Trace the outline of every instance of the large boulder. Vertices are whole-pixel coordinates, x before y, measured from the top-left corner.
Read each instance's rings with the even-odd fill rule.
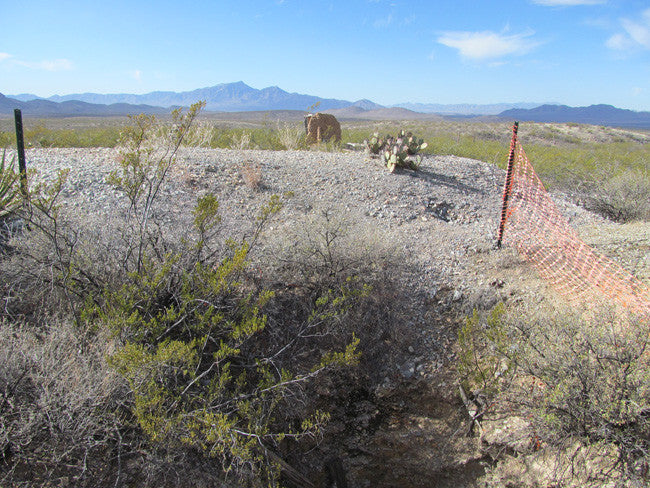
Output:
[[[305,117],[305,127],[307,135],[307,142],[311,144],[317,142],[326,142],[332,140],[338,143],[341,139],[341,129],[340,124],[336,118],[333,115],[324,113],[317,113],[315,114],[310,114]]]

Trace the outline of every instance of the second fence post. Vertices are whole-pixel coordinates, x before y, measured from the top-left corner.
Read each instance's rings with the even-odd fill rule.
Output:
[[[515,157],[515,149],[517,141],[518,123],[519,122],[515,121],[512,130],[512,136],[508,161],[505,184],[504,187],[502,207],[501,217],[497,237],[497,248],[501,247],[507,214],[508,204],[512,183],[512,174]]]

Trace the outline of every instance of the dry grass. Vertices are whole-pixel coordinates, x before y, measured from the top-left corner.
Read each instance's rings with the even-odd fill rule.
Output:
[[[243,150],[251,148],[251,131],[243,131],[239,134],[235,133],[232,136],[232,141],[230,144],[230,148],[234,150]]]
[[[305,137],[303,127],[295,125],[296,124],[282,123],[278,122],[277,130],[280,143],[288,150],[295,150],[304,145]]]
[[[257,191],[262,188],[262,173],[261,166],[257,163],[250,160],[244,160],[241,164],[241,169],[240,169],[242,177],[246,186],[251,189]]]
[[[0,323],[0,389],[2,396],[0,403],[0,450],[3,454],[3,464],[0,470],[0,479],[11,484],[22,481],[33,486],[57,486],[68,483],[78,486],[92,486],[106,477],[119,477],[118,471],[105,473],[106,456],[118,447],[122,438],[119,406],[127,392],[125,382],[105,364],[112,342],[105,334],[88,336],[67,321],[55,321],[45,331],[6,322]]]

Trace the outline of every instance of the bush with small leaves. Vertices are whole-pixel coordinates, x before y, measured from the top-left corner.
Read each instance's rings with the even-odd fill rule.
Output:
[[[280,448],[290,444],[296,449],[304,439],[317,438],[329,415],[307,398],[306,388],[321,377],[357,363],[359,338],[340,324],[367,290],[353,279],[321,290],[308,304],[308,312],[289,324],[277,310],[285,305],[275,292],[251,279],[249,264],[252,252],[264,237],[266,226],[282,209],[284,197],[272,195],[253,223],[251,233],[236,241],[220,234],[219,202],[213,194],[201,195],[192,211],[190,227],[176,240],[163,232],[157,202],[175,161],[176,154],[201,106],[195,104],[185,115],[175,111],[172,126],[166,126],[147,116],[134,117],[122,135],[120,167],[110,175],[107,182],[124,195],[128,207],[114,218],[122,219],[103,229],[108,232],[118,230],[117,234],[93,240],[84,225],[65,222],[65,214],[59,212],[56,201],[65,186],[65,173],[50,187],[35,188],[26,219],[30,225],[19,257],[30,280],[49,283],[39,300],[50,303],[56,291],[65,307],[45,308],[37,324],[46,329],[45,312],[67,316],[84,339],[109,335],[108,364],[126,389],[120,400],[120,425],[112,425],[109,438],[101,445],[107,449],[118,448],[123,456],[175,459],[209,459],[212,478],[235,479],[248,486],[278,486],[281,469]],[[68,464],[85,463],[83,452],[96,457],[96,451],[88,449],[92,434],[69,450]],[[55,471],[47,460],[51,436],[43,435],[35,462]],[[137,480],[132,470],[117,473],[116,485],[128,479]],[[113,415],[115,404],[99,405]],[[38,240],[46,244],[43,248],[29,247]],[[189,468],[183,464],[174,466],[177,473]],[[101,459],[94,458],[86,464],[101,465]],[[68,414],[65,405],[59,405],[62,417]],[[10,483],[17,480],[11,472],[5,479]]]
[[[557,479],[551,480],[558,485],[564,485],[581,479],[607,482],[628,480],[647,481],[650,458],[650,333],[647,318],[621,315],[621,311],[606,311],[584,314],[554,309],[532,310],[528,308],[505,310],[501,307],[485,321],[475,314],[460,334],[462,376],[464,384],[481,389],[493,414],[512,416],[527,420],[531,451],[545,451],[556,466],[550,470]],[[578,473],[578,456],[583,457],[580,468]]]

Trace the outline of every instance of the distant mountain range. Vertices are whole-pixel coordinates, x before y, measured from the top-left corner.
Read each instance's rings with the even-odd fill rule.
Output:
[[[564,105],[543,105],[529,110],[517,109],[505,110],[498,117],[516,120],[525,121],[565,123],[569,122],[621,127],[650,128],[650,112],[638,112],[630,110],[617,108],[610,105],[599,104],[586,107],[571,107]]]
[[[62,102],[58,102],[42,99],[23,101],[14,98],[10,98],[0,94],[0,114],[13,114],[14,109],[20,109],[23,114],[38,117],[86,116],[121,116],[129,114],[137,114],[141,113],[154,114],[165,114],[170,112],[171,109],[146,105],[134,105],[123,103],[116,103],[108,105],[86,103],[82,101],[73,100]]]
[[[440,120],[442,115],[467,117],[480,116],[510,120],[545,122],[571,122],[624,127],[650,128],[650,112],[638,112],[616,108],[608,105],[594,105],[590,107],[570,107],[562,105],[541,105],[526,103],[479,105],[475,104],[456,104],[452,105],[436,104],[403,103],[388,108],[365,99],[354,102],[287,92],[276,86],[259,89],[253,88],[241,82],[227,83],[185,92],[158,91],[145,94],[107,94],[85,93],[42,98],[31,94],[23,94],[7,96],[0,94],[0,114],[11,114],[15,108],[20,108],[25,114],[39,117],[66,116],[115,116],[138,113],[157,114],[169,113],[173,108],[187,106],[200,100],[206,100],[206,111],[219,112],[308,111],[313,110],[330,112],[343,119],[392,120]]]
[[[364,98],[355,102],[336,99],[326,99],[315,96],[287,92],[275,86],[262,89],[255,89],[241,82],[222,84],[185,92],[158,91],[140,95],[130,94],[108,94],[86,93],[52,96],[45,99],[32,94],[7,95],[8,97],[24,102],[36,100],[46,100],[54,102],[79,101],[91,104],[122,104],[145,105],[168,108],[182,106],[188,106],[199,100],[206,100],[205,110],[228,112],[274,110],[299,110],[304,111],[318,104],[317,110],[326,111],[356,107],[370,111],[387,108]],[[455,104],[451,105],[439,104],[403,103],[391,106],[408,109],[412,112],[463,115],[495,115],[505,110],[515,108],[532,108],[540,105],[533,103],[495,104],[484,105],[472,104]]]
[[[169,108],[169,107],[188,106],[200,100],[206,101],[205,110],[228,112],[271,110],[300,110],[305,111],[317,104],[320,111],[343,108],[356,104],[367,110],[371,110],[380,106],[368,100],[360,100],[356,102],[334,99],[327,99],[315,96],[287,92],[276,86],[259,89],[255,89],[241,82],[222,84],[180,93],[176,92],[158,91],[140,95],[128,94],[101,94],[91,93],[73,94],[61,96],[55,95],[46,99],[53,102],[78,101],[94,104],[111,104],[122,103],[144,105]],[[17,100],[26,101],[38,99],[35,95],[27,94],[11,96]]]
[[[497,115],[504,111],[511,109],[531,109],[540,106],[540,103],[523,103],[478,104],[434,104],[412,103],[401,103],[393,106],[409,109],[415,112],[428,113],[434,113],[442,115]]]

